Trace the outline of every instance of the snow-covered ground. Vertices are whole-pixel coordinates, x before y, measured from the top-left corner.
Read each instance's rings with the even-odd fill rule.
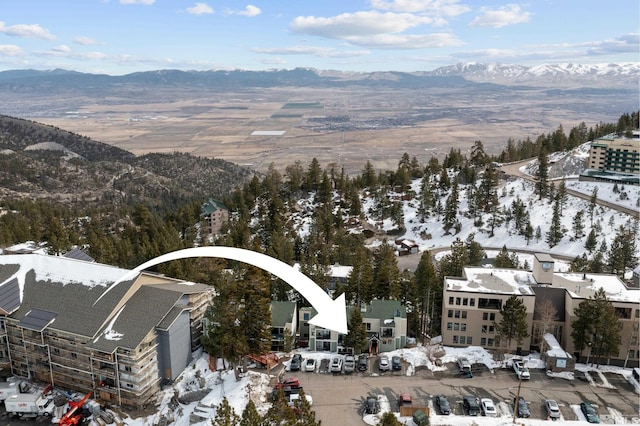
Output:
[[[265,413],[272,403],[265,397],[271,392],[270,382],[273,377],[266,373],[250,371],[237,382],[233,371],[210,371],[208,363],[208,355],[202,354],[185,370],[172,386],[163,390],[159,396],[157,412],[149,416],[135,419],[129,418],[125,419],[125,424],[132,426],[149,426],[157,424],[162,416],[166,418],[171,426],[209,426],[217,407],[224,396],[240,416],[249,399],[253,400],[260,413]],[[433,371],[440,371],[446,368],[435,364],[430,359],[440,358],[443,363],[455,362],[459,357],[465,356],[473,364],[484,364],[491,371],[501,368],[502,364],[494,360],[489,352],[480,347],[454,348],[435,345],[400,349],[387,353],[390,357],[396,355],[401,356],[407,364],[407,375],[413,375],[416,367],[424,367]],[[432,425],[502,425],[512,424],[511,410],[503,401],[496,404],[500,416],[496,418],[457,416],[438,416],[433,409],[430,419]],[[602,373],[613,373],[620,374],[635,387],[636,393],[640,395],[640,384],[633,378],[631,369],[607,366],[596,367],[578,363],[575,369],[585,373],[588,381],[593,375],[598,375],[599,387],[612,387]],[[364,424],[376,425],[383,413],[390,410],[391,405],[383,394],[379,397],[380,413],[376,415],[363,415]],[[536,353],[522,358],[530,369],[541,369],[545,366]],[[617,410],[600,407],[600,414],[607,414],[620,425],[627,421]],[[321,352],[304,351],[304,359],[313,358],[318,360],[329,359],[336,354]],[[526,425],[549,425],[548,421],[518,418],[517,424]],[[572,407],[579,421],[565,421],[572,424],[587,424],[578,405]],[[560,373],[553,376],[567,380],[575,380],[572,373]],[[195,395],[194,402],[177,404],[175,399],[184,400]],[[411,419],[399,417],[400,421],[408,425],[413,424]],[[509,365],[511,361],[508,355],[504,365]]]

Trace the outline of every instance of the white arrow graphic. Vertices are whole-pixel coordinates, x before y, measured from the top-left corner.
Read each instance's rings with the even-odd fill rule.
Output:
[[[346,316],[345,298],[343,293],[335,301],[314,282],[309,278],[289,265],[279,260],[257,252],[238,248],[222,246],[208,246],[180,250],[161,255],[138,266],[126,274],[117,281],[99,297],[95,304],[112,288],[120,282],[135,278],[140,272],[152,266],[169,261],[187,258],[200,257],[208,257],[221,258],[238,261],[252,265],[267,271],[285,281],[301,294],[319,312],[308,323],[344,334],[348,332]]]

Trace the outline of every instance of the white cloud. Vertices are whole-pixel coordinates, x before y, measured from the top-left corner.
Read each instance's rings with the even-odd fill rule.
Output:
[[[340,58],[349,57],[361,56],[369,54],[370,52],[362,50],[358,51],[339,51],[335,49],[316,46],[290,46],[292,47],[278,48],[255,48],[251,49],[253,52],[263,54],[286,55],[312,55],[322,57]]]
[[[481,8],[481,15],[476,17],[469,25],[472,27],[488,27],[499,28],[510,25],[528,22],[532,14],[528,12],[521,10],[520,6],[516,4],[509,4],[494,10],[487,8]]]
[[[187,12],[191,14],[197,15],[210,14],[214,13],[214,9],[205,3],[202,3],[198,2],[193,6],[186,9]]]
[[[78,36],[73,39],[73,42],[78,44],[85,45],[95,45],[99,43],[95,40],[91,38],[84,36]]]
[[[389,10],[397,12],[417,13],[418,12],[427,12],[434,15],[450,17],[457,16],[470,11],[472,9],[464,4],[460,4],[459,0],[369,0],[373,9]]]
[[[47,30],[43,28],[37,24],[21,24],[9,26],[5,26],[4,22],[0,21],[0,32],[10,36],[21,37],[31,37],[40,38],[48,40],[52,40],[56,38]]]
[[[309,16],[305,17],[297,17],[291,22],[290,27],[294,32],[319,36],[336,39],[347,39],[351,37],[361,37],[389,33],[398,33],[421,25],[433,23],[433,19],[429,17],[424,17],[406,13],[382,13],[374,11],[362,11],[353,13],[346,13],[329,18]]]
[[[636,33],[630,33],[632,34],[627,34],[612,40],[607,40],[600,42],[594,43],[591,48],[587,50],[587,55],[604,55],[627,52],[638,52],[640,49],[640,34]]]
[[[71,50],[69,46],[62,44],[64,45],[59,45],[55,47],[52,48],[52,51],[65,54],[71,52]]]
[[[458,46],[464,44],[452,35],[447,33],[432,33],[434,34],[414,35],[390,34],[380,34],[367,37],[350,37],[345,39],[351,43],[365,47],[383,49],[410,49],[433,48],[438,48],[450,46]]]
[[[242,11],[236,12],[240,15],[251,17],[257,16],[257,15],[261,14],[261,9],[253,5],[247,5],[245,9]]]
[[[137,4],[150,5],[154,4],[155,0],[120,0],[120,3],[123,4]]]
[[[19,47],[15,45],[0,45],[0,56],[23,56],[24,54],[23,50]]]

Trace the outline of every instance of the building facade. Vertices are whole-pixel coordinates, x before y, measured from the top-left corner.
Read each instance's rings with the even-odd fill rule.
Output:
[[[640,173],[640,139],[636,138],[603,137],[592,142],[589,152],[588,168],[597,170],[636,174]]]
[[[127,281],[117,282],[130,271],[88,261],[38,254],[0,255],[0,360],[14,375],[44,382],[67,390],[86,392],[101,384],[97,391],[101,399],[115,404],[136,407],[144,406],[159,391],[162,382],[174,380],[190,362],[193,351],[199,348],[203,316],[213,294],[213,288],[202,284],[188,283],[158,275],[142,273]]]
[[[201,218],[205,225],[204,229],[205,233],[211,235],[220,233],[224,224],[228,222],[229,216],[228,210],[224,204],[216,200],[210,199],[201,206]]]
[[[583,301],[593,295],[601,287],[618,313],[621,344],[618,352],[605,361],[610,364],[622,366],[638,366],[640,356],[638,346],[638,327],[640,323],[640,289],[629,287],[615,275],[599,274],[565,273],[555,272],[554,258],[546,254],[535,254],[532,271],[509,269],[491,269],[474,267],[464,268],[463,277],[445,277],[443,293],[442,330],[443,344],[447,346],[464,346],[477,345],[499,353],[526,352],[532,349],[539,351],[544,347],[544,335],[551,334],[562,348],[580,362],[591,355],[591,346],[580,353],[575,350],[571,334],[571,323],[576,320],[574,309]],[[500,310],[508,298],[515,294],[525,304],[529,336],[520,343],[501,341],[494,326],[501,320]]]

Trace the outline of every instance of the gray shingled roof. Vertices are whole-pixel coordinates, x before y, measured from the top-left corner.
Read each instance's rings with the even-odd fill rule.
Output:
[[[81,250],[77,248],[74,248],[68,252],[64,254],[64,258],[65,257],[91,262],[95,262],[95,259],[94,259],[90,256]]]
[[[19,283],[17,278],[13,278],[0,287],[0,309],[8,314],[12,313],[15,310],[20,306],[20,290]]]
[[[56,319],[57,313],[39,309],[31,309],[22,319],[17,326],[40,332],[41,332],[50,324]]]
[[[284,327],[288,323],[292,322],[293,316],[295,313],[295,308],[296,304],[293,302],[285,301],[271,301],[271,325],[275,327]]]
[[[181,298],[182,293],[160,288],[156,286],[145,286],[140,288],[127,302],[115,321],[107,326],[105,330],[110,326],[113,331],[122,335],[118,340],[109,340],[103,334],[88,346],[106,352],[112,352],[118,347],[133,349],[142,341],[147,334],[155,328],[172,309]]]
[[[133,281],[122,282],[109,291],[98,303],[94,304],[106,289],[102,286],[90,287],[77,283],[65,284],[60,282],[42,281],[35,281],[36,274],[31,270],[25,274],[25,279],[22,304],[18,310],[10,316],[21,321],[31,309],[41,309],[59,313],[53,328],[91,338],[98,332],[100,326],[106,321],[108,316],[130,287]]]

